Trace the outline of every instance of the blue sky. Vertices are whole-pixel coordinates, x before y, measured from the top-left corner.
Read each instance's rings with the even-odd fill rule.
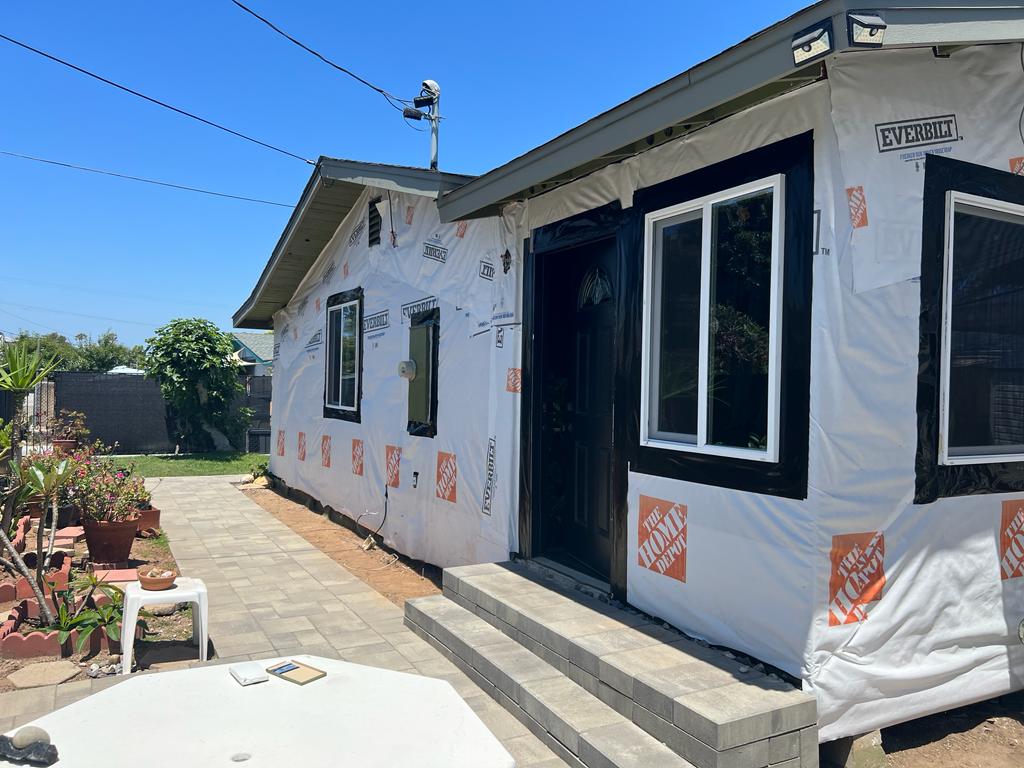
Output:
[[[412,98],[424,78],[436,79],[442,87],[441,170],[482,173],[745,38],[805,5],[797,2],[674,3],[657,7],[620,2],[408,3],[249,0],[245,3],[312,47],[401,97]],[[290,209],[230,201],[0,157],[0,330],[98,334],[111,327],[126,343],[140,343],[159,325],[176,316],[204,316],[229,329],[231,312],[247,297],[290,213]],[[428,161],[428,135],[412,131],[380,96],[328,67],[278,36],[226,0],[80,3],[66,2],[5,3],[0,11],[0,32],[162,100],[305,157],[329,156],[414,165]],[[1,150],[293,204],[308,178],[310,167],[151,105],[0,40]]]

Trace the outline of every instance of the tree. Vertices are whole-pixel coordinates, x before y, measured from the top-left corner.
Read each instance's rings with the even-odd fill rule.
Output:
[[[244,389],[236,366],[231,360],[233,348],[230,336],[205,319],[192,318],[174,320],[157,330],[154,336],[147,340],[145,369],[148,376],[158,382],[169,409],[169,425],[176,438],[190,450],[208,450],[214,446],[210,429],[220,432],[236,442],[248,418],[248,409],[233,409],[234,400]]]
[[[83,333],[75,334],[73,344],[64,336],[58,333],[36,334],[22,331],[15,341],[23,343],[34,349],[38,349],[44,358],[59,358],[60,362],[58,370],[105,372],[116,366],[121,365],[138,368],[142,366],[145,354],[141,344],[129,347],[119,342],[117,334],[112,329],[101,334],[95,341],[88,335]]]

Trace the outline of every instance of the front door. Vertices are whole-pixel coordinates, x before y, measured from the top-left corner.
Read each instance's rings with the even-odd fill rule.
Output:
[[[613,459],[613,413],[617,280],[615,239],[610,239],[540,256],[541,293],[536,336],[540,354],[541,394],[539,528],[540,554],[606,582],[610,575]]]

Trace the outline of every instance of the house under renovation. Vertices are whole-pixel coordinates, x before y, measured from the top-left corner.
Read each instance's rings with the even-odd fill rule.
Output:
[[[409,621],[494,685],[495,695],[585,764],[598,764],[601,735],[562,716],[549,688],[511,674],[479,648],[488,630],[533,653],[632,729],[699,766],[813,765],[817,744],[1024,688],[1024,7],[999,3],[925,2],[859,9],[841,0],[824,0],[479,178],[322,159],[236,326],[275,329],[272,473],[406,553],[448,568],[444,596],[409,604]],[[540,561],[644,613],[543,593],[530,565],[483,565],[512,560]],[[800,681],[802,694],[747,666],[710,656],[702,641],[740,651]],[[666,646],[662,621],[688,634]]]

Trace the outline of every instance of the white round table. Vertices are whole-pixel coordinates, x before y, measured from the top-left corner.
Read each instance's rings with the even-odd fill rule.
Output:
[[[271,676],[268,681],[243,687],[229,674],[228,665],[209,665],[186,670],[140,674],[31,722],[47,731],[59,751],[61,768],[129,767],[164,768],[201,767],[268,768],[320,766],[336,768],[516,768],[512,758],[447,681],[310,656],[261,659],[262,668],[293,658],[326,672],[326,677],[302,686]]]

